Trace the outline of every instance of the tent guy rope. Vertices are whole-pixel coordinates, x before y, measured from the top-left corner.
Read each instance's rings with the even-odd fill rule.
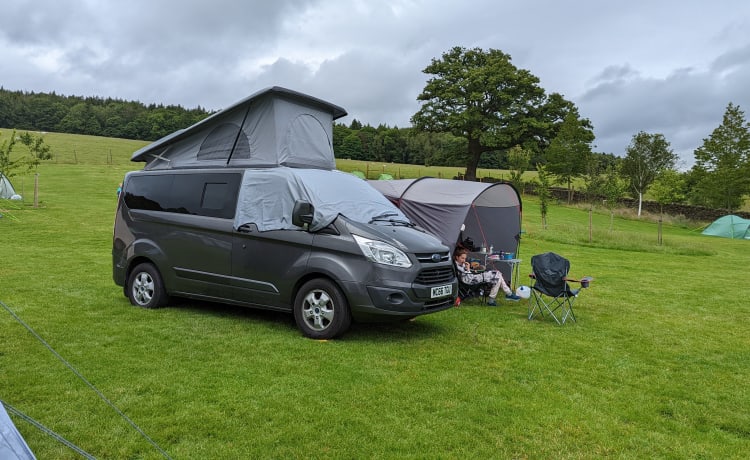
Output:
[[[28,325],[14,312],[4,303],[0,300],[0,305],[20,324],[25,328],[59,360],[92,390],[109,406],[166,458],[171,460],[170,456],[134,422],[108,399],[104,394],[89,381],[85,377],[57,352],[32,328]]]

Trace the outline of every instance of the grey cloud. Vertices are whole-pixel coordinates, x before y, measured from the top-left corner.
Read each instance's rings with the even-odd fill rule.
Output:
[[[718,125],[729,101],[746,108],[749,102],[750,44],[745,35],[750,23],[750,6],[742,0],[727,0],[721,8],[702,1],[605,3],[585,0],[569,6],[550,0],[523,2],[481,0],[470,4],[446,0],[388,0],[381,2],[350,2],[335,0],[236,1],[232,0],[173,0],[113,2],[102,0],[10,0],[0,15],[0,62],[4,62],[0,85],[8,89],[120,98],[145,102],[219,109],[266,86],[279,85],[313,94],[348,109],[344,123],[356,118],[364,123],[405,127],[419,106],[416,100],[427,78],[422,69],[453,46],[499,49],[511,55],[515,65],[536,75],[547,92],[559,92],[579,106],[581,114],[595,125],[597,150],[622,155],[632,136],[640,130],[663,133],[678,153],[691,160],[693,151]]]
[[[576,99],[583,115],[594,121],[597,147],[602,151],[623,155],[633,135],[640,131],[663,134],[687,166],[693,163],[693,152],[713,130],[721,124],[723,114],[729,101],[740,105],[750,103],[750,90],[745,84],[750,72],[750,62],[743,63],[738,61],[729,73],[678,69],[664,79],[644,78],[630,68],[623,72],[605,71],[601,73],[615,78],[602,82]]]

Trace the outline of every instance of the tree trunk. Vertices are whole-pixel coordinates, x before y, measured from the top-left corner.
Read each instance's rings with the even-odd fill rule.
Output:
[[[474,181],[477,179],[476,174],[479,161],[482,152],[480,142],[479,144],[479,139],[468,139],[468,151],[466,171],[465,176],[465,180],[470,181]]]
[[[658,245],[661,246],[663,242],[662,237],[662,225],[663,211],[663,207],[664,206],[660,205],[660,213],[658,223],[658,235],[657,239],[658,241]]]
[[[641,217],[642,205],[642,199],[643,197],[642,192],[638,192],[638,211],[637,216],[640,217]]]
[[[568,187],[567,193],[567,203],[569,206],[572,202],[573,193],[572,184],[572,180],[569,176],[567,183],[567,189]]]
[[[663,241],[662,238],[662,219],[661,214],[658,221],[658,230],[657,241],[659,246],[661,246]]]

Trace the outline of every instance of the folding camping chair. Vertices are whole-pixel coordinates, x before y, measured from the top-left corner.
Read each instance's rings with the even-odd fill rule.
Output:
[[[458,298],[462,301],[476,297],[481,298],[482,303],[485,304],[492,287],[492,283],[488,282],[464,283],[459,275],[458,277],[459,284],[458,291]]]
[[[571,262],[557,254],[550,252],[531,257],[532,273],[528,276],[535,281],[531,287],[531,295],[529,299],[529,320],[538,315],[542,317],[547,313],[560,325],[564,324],[570,317],[576,323],[576,319],[573,309],[574,302],[582,288],[586,288],[593,279],[592,277],[585,277],[579,280],[573,279],[568,277]],[[581,288],[575,289],[570,288],[569,282],[580,282]]]

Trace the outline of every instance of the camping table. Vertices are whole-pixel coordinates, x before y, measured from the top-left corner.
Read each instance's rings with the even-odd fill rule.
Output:
[[[519,266],[523,259],[499,259],[492,262],[499,262],[509,264],[511,267],[511,275],[510,286],[513,292],[515,292],[518,279]]]
[[[474,253],[480,255],[484,257],[484,266],[488,268],[492,265],[497,262],[509,264],[510,266],[511,279],[510,280],[509,286],[514,293],[518,279],[519,266],[522,261],[522,259],[513,258],[515,259],[492,258],[488,257],[491,255],[499,255],[499,253],[491,253],[488,251],[481,251]]]

